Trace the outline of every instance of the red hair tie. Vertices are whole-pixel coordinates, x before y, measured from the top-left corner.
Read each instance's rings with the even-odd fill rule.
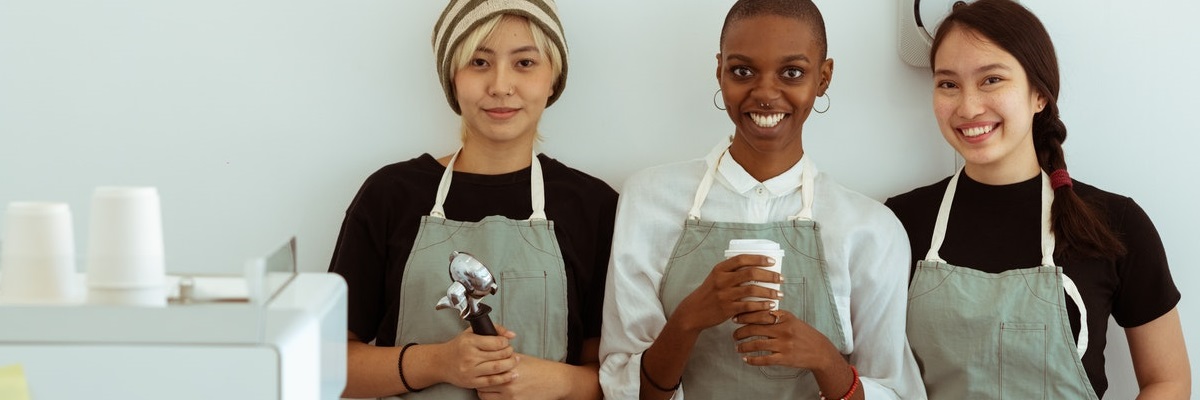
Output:
[[[1067,170],[1063,169],[1057,169],[1050,174],[1050,180],[1052,189],[1056,190],[1064,186],[1069,188],[1073,186],[1071,178]]]

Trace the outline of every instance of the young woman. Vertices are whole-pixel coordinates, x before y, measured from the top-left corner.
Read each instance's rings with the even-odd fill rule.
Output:
[[[931,399],[992,399],[1009,398],[1100,399],[1107,387],[1103,355],[1109,315],[1125,328],[1141,392],[1139,398],[1187,399],[1190,391],[1190,372],[1176,304],[1181,296],[1172,281],[1161,241],[1148,216],[1129,198],[1103,191],[1068,177],[1062,146],[1067,131],[1058,114],[1059,74],[1055,52],[1047,31],[1032,13],[1010,0],[983,0],[955,9],[938,29],[931,53],[934,86],[933,109],[943,136],[965,161],[965,167],[952,177],[891,199],[887,202],[906,227],[916,263],[909,294],[908,336]]]
[[[548,0],[451,0],[435,26],[433,40],[439,74],[451,108],[462,116],[462,148],[456,153],[437,159],[428,154],[381,168],[367,179],[348,209],[329,270],[344,276],[349,286],[348,397],[378,397],[403,394],[405,398],[468,399],[598,398],[601,394],[597,379],[600,309],[617,195],[607,184],[544,155],[533,156],[540,114],[561,95],[566,79],[566,46],[554,3]],[[468,252],[485,264],[498,282],[500,290],[482,301],[492,306],[491,319],[497,323],[498,336],[477,336],[456,312],[434,308],[449,286],[448,260],[452,251]]]
[[[619,206],[604,308],[601,379],[607,399],[687,397],[691,399],[767,398],[808,399],[917,398],[925,395],[903,333],[908,251],[902,226],[883,205],[841,186],[818,171],[802,144],[803,126],[818,97],[824,96],[832,77],[833,61],[827,58],[824,23],[817,7],[808,0],[741,0],[732,6],[722,30],[716,73],[726,111],[736,127],[732,139],[723,139],[707,158],[642,170],[627,181]],[[732,239],[767,239],[780,244],[786,255],[781,261],[758,255],[723,256]],[[781,283],[780,291],[746,284],[751,281]],[[759,268],[780,261],[782,275]],[[771,310],[772,302],[744,299],[750,296],[778,301],[778,310]]]

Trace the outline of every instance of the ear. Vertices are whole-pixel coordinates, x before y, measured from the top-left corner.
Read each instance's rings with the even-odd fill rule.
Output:
[[[721,55],[721,53],[717,53],[715,56],[717,63],[715,74],[719,85],[721,78],[721,73],[723,69],[723,61]]]
[[[1044,110],[1048,102],[1046,96],[1037,91],[1036,99],[1037,107],[1037,112],[1040,112]]]
[[[831,58],[827,58],[822,63],[820,67],[820,73],[821,79],[818,88],[818,97],[823,96],[830,85],[832,79],[834,66],[834,60]]]

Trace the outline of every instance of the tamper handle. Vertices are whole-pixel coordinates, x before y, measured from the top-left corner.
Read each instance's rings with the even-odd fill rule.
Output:
[[[483,336],[497,336],[498,334],[492,321],[489,316],[489,312],[491,311],[491,307],[486,304],[480,303],[478,312],[466,316],[465,318],[470,324],[474,333]]]

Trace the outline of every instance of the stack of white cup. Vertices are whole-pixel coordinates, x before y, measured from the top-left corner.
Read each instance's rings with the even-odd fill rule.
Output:
[[[71,212],[67,204],[48,202],[13,202],[7,206],[2,240],[0,246],[0,304],[15,304],[64,305],[79,303],[83,297],[76,277],[74,237]]]
[[[87,268],[88,304],[110,305],[166,306],[165,275],[165,265],[160,200],[155,187],[99,187],[93,193],[88,243]]]
[[[763,255],[773,258],[776,264],[769,266],[760,266],[760,268],[781,274],[784,251],[779,244],[771,240],[763,239],[735,239],[730,241],[729,246],[725,253],[725,258],[731,258],[738,255],[747,254]],[[781,287],[779,283],[752,281],[747,283],[779,291]],[[772,301],[772,310],[778,310],[779,306],[778,300],[758,297],[749,297],[741,299],[744,301]]]

